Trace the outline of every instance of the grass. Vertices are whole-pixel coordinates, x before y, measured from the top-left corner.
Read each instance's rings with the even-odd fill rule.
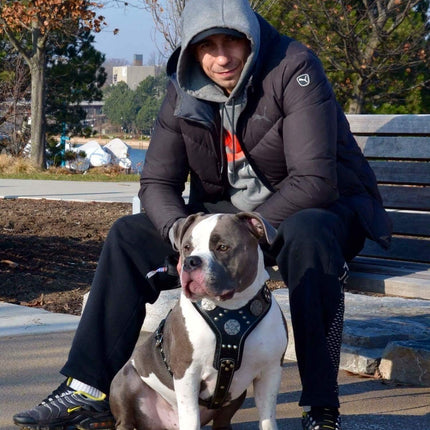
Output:
[[[84,173],[73,172],[67,169],[58,167],[45,170],[39,170],[32,166],[29,159],[13,157],[1,154],[0,157],[0,179],[22,179],[45,180],[65,180],[69,181],[102,182],[137,182],[139,179],[139,174],[127,174],[118,166],[111,166],[92,168]]]

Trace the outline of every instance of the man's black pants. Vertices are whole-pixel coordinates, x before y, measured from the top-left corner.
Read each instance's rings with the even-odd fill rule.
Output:
[[[345,272],[345,261],[353,257],[362,248],[364,236],[354,213],[344,206],[338,204],[329,210],[319,209],[307,209],[299,212],[285,220],[278,229],[278,235],[269,252],[276,260],[283,278],[289,289],[290,305],[297,357],[303,388],[300,404],[316,406],[339,406],[337,381],[343,320],[344,303],[343,284],[340,279]],[[114,223],[104,244],[87,303],[73,341],[67,362],[61,371],[64,375],[73,377],[108,393],[111,380],[130,356],[137,341],[145,315],[145,304],[155,302],[161,290],[179,286],[179,280],[166,274],[157,275],[147,280],[147,273],[164,265],[166,256],[173,254],[171,246],[162,239],[144,213],[122,217]]]

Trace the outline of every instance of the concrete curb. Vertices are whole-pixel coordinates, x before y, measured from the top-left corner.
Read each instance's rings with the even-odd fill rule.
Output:
[[[25,335],[46,333],[72,331],[76,329],[80,319],[79,316],[49,312],[42,309],[22,306],[0,302],[0,337],[7,337],[21,335]]]

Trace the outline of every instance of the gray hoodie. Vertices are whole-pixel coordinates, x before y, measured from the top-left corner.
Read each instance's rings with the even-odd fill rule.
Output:
[[[258,19],[249,4],[248,0],[188,0],[182,14],[181,51],[178,61],[177,72],[178,85],[186,92],[195,97],[215,102],[225,102],[227,98],[222,90],[216,87],[212,81],[204,74],[189,48],[190,43],[195,36],[206,30],[217,27],[233,29],[246,35],[251,43],[251,52],[243,71],[241,80],[230,96],[234,97],[241,89],[248,75],[257,56],[260,45],[260,29]]]
[[[188,0],[182,14],[181,50],[178,61],[177,70],[177,78],[180,88],[191,96],[220,104],[220,112],[224,129],[224,136],[229,135],[230,146],[226,150],[231,153],[228,165],[228,176],[231,187],[230,191],[232,203],[240,209],[252,211],[262,203],[271,195],[271,191],[266,188],[255,173],[244,154],[240,149],[240,144],[237,140],[235,131],[238,118],[246,105],[246,87],[252,78],[252,70],[260,49],[260,28],[258,19],[249,4],[248,0]],[[251,52],[246,62],[239,81],[229,96],[205,74],[191,52],[190,45],[194,38],[201,33],[212,28],[225,28],[235,30],[245,35],[250,42]]]

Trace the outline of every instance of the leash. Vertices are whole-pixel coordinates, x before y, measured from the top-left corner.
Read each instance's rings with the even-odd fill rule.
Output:
[[[271,292],[265,283],[259,291],[246,305],[239,309],[229,310],[215,305],[212,301],[205,299],[193,304],[196,310],[200,313],[215,335],[216,339],[216,346],[213,365],[218,372],[214,394],[210,399],[199,400],[200,404],[210,409],[218,409],[225,403],[235,371],[239,369],[242,361],[243,349],[246,338],[266,314],[270,308],[272,300]],[[163,319],[154,334],[156,345],[159,349],[161,357],[170,375],[173,375],[163,349],[163,334],[165,319]]]

